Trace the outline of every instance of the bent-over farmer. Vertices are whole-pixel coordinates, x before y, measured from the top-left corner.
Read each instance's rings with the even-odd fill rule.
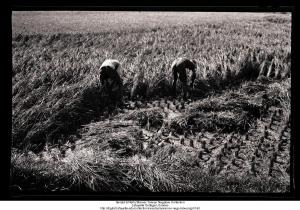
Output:
[[[189,83],[190,88],[193,88],[195,77],[196,79],[196,71],[197,65],[195,60],[190,60],[186,58],[176,58],[178,59],[174,60],[171,66],[171,68],[173,76],[173,81],[172,86],[173,90],[173,94],[176,95],[176,87],[177,79],[179,78],[183,86],[183,91],[184,95],[183,98],[186,99],[187,93],[189,89],[188,84],[187,85],[188,81],[187,69],[191,71],[192,73],[192,75],[190,81],[190,85]]]
[[[119,61],[114,59],[106,59],[102,64],[100,68],[100,81],[103,89],[102,89],[110,98],[113,102],[121,101],[122,100],[122,96],[123,82],[120,76],[121,66]]]

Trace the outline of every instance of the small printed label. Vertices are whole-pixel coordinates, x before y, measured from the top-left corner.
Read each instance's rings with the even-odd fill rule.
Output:
[[[113,202],[109,202],[109,207],[108,205],[104,205],[100,207],[100,210],[138,210],[142,209],[147,210],[145,209],[154,210],[200,210],[200,208],[197,204],[196,206],[194,201],[192,205],[189,202],[185,201],[117,201]]]

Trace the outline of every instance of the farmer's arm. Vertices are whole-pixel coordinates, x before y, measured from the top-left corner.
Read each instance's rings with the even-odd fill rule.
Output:
[[[192,70],[192,74],[190,86],[192,89],[193,87],[196,76],[196,70],[194,67]]]
[[[175,66],[172,66],[173,81],[172,86],[174,95],[175,93],[176,95],[176,84],[178,77],[178,76]]]

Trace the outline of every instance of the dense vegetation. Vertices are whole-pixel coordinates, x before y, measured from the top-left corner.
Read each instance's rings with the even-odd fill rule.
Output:
[[[77,33],[24,33],[24,31],[13,33],[12,42],[13,61],[12,94],[12,141],[13,145],[12,160],[13,185],[19,185],[24,190],[46,190],[60,190],[133,191],[137,190],[156,191],[278,192],[289,191],[289,140],[279,133],[289,132],[291,52],[291,19],[289,15],[275,14],[260,14],[255,18],[241,15],[230,20],[222,20],[222,16],[217,16],[211,21],[207,20],[193,24],[175,24],[168,27],[152,26],[99,32]],[[122,64],[122,75],[126,97],[136,82],[147,86],[147,102],[134,103],[133,109],[116,107],[114,111],[108,111],[109,100],[102,96],[99,81],[99,67],[106,58],[117,58]],[[193,102],[184,102],[186,108],[179,110],[180,101],[173,101],[174,109],[165,110],[171,95],[171,78],[170,65],[174,59],[182,56],[195,59],[198,64],[197,77],[193,94]],[[243,140],[232,141],[232,135],[239,139],[253,139],[244,145],[246,154],[243,160],[248,167],[242,167],[239,172],[227,166],[235,162],[226,150],[229,144],[235,145],[238,152],[243,151]],[[207,143],[213,138],[221,139],[214,147],[206,148]],[[165,107],[147,105],[161,101],[157,98],[165,98]],[[281,154],[283,161],[276,173],[274,165]],[[262,154],[258,155],[264,144],[269,144],[270,150]],[[171,133],[179,138],[166,140],[163,135]],[[38,184],[30,185],[30,179],[38,177]],[[276,120],[275,131],[267,131],[271,127]],[[272,138],[265,136],[265,132],[273,132]],[[208,152],[209,160],[202,159]],[[161,131],[163,136],[152,134]],[[144,137],[148,131],[151,137]],[[269,140],[258,140],[262,137]]]

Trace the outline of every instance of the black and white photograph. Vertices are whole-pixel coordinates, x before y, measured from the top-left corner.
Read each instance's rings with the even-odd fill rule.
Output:
[[[43,193],[79,193],[83,195],[90,193],[136,193],[219,193],[223,194],[234,193],[240,194],[247,193],[291,193],[293,186],[291,156],[291,84],[292,12],[267,12],[183,11],[126,11],[122,10],[100,11],[35,11],[17,10],[12,12],[11,21],[12,50],[12,121],[10,175],[10,190],[12,195],[21,195]]]

